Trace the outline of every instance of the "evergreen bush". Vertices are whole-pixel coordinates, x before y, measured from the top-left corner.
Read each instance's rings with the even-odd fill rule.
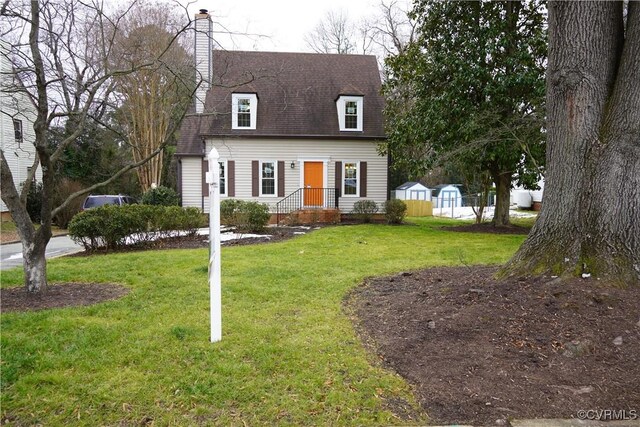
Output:
[[[221,202],[221,221],[223,224],[235,227],[238,232],[262,232],[268,223],[271,216],[267,205],[252,201],[245,201],[233,199],[227,199]]]
[[[40,223],[41,219],[42,200],[42,196],[43,186],[41,182],[32,182],[27,196],[26,208],[30,218],[33,223]],[[24,185],[25,183],[21,184]]]
[[[351,212],[355,217],[359,221],[366,223],[370,223],[372,218],[374,214],[378,212],[378,205],[372,200],[360,200],[355,202],[353,208]]]
[[[402,200],[398,199],[392,199],[385,202],[385,217],[388,224],[401,224],[405,218],[407,210],[407,206]]]
[[[180,203],[180,199],[176,191],[168,187],[163,186],[159,186],[149,190],[142,195],[141,203],[147,205],[170,206],[178,206]]]

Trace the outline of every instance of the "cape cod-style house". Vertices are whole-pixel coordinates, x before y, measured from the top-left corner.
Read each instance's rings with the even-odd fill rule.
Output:
[[[324,212],[349,213],[356,201],[366,199],[382,204],[387,200],[387,157],[378,155],[377,144],[384,139],[380,74],[375,56],[299,53],[254,52],[213,50],[211,43],[211,19],[203,9],[196,17],[196,34],[195,53],[198,69],[205,81],[197,93],[193,112],[184,118],[177,147],[179,187],[183,206],[196,206],[208,212],[208,190],[203,178],[207,168],[206,155],[214,146],[220,155],[222,197],[256,201],[268,204],[273,214],[287,214],[293,211],[314,209]]]

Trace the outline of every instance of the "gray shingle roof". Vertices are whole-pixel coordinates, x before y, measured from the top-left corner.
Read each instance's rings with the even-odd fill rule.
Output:
[[[177,154],[202,154],[202,137],[214,136],[235,137],[303,137],[359,139],[364,138],[384,138],[382,109],[384,105],[380,93],[381,81],[375,56],[299,53],[226,51],[215,50],[213,54],[213,87],[207,92],[204,115],[189,114],[184,119],[179,136]],[[255,130],[231,130],[231,103],[232,93],[256,93],[258,97],[257,125]],[[340,132],[335,102],[340,95],[359,95],[364,97],[363,132]]]

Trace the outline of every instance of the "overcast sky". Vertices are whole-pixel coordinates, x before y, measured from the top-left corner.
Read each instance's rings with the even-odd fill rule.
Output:
[[[199,0],[189,7],[193,14],[199,9],[208,9],[214,23],[214,31],[230,31],[238,33],[250,33],[254,36],[246,37],[238,34],[231,37],[221,34],[213,34],[217,41],[226,49],[240,50],[285,51],[293,52],[310,51],[304,40],[304,36],[313,29],[329,10],[344,11],[354,23],[359,22],[362,17],[373,13],[380,0],[320,0],[316,1],[294,0]]]

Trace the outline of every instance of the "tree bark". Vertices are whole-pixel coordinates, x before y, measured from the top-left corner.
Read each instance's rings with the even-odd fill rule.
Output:
[[[32,293],[38,292],[41,293],[45,292],[47,287],[46,262],[45,255],[46,247],[50,237],[46,238],[46,233],[37,232],[34,240],[29,243],[22,241],[23,252],[24,282],[27,292]]]
[[[547,77],[548,132],[547,147],[547,172],[542,210],[528,238],[502,272],[507,275],[540,274],[598,276],[623,285],[640,285],[640,4],[629,1],[626,30],[623,25],[623,2],[559,2],[549,3],[549,65]]]
[[[492,174],[496,188],[496,202],[494,212],[493,225],[497,227],[502,227],[510,225],[509,211],[511,182],[512,180],[512,173],[500,173]]]

